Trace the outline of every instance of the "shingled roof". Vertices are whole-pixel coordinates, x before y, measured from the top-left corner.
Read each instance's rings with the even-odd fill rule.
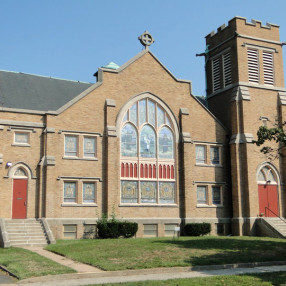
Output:
[[[4,71],[0,71],[0,107],[41,111],[55,111],[74,98],[93,84],[74,81],[58,79],[54,78],[15,72]]]

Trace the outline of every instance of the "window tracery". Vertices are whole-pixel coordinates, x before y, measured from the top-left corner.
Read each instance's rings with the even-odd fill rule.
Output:
[[[145,98],[136,102],[128,109],[123,117],[121,128],[121,199],[121,203],[158,204],[175,204],[175,179],[174,130],[170,118],[166,111],[156,102],[149,98]]]

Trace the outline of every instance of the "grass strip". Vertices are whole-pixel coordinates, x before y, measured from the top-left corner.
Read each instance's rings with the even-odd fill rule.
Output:
[[[285,285],[286,281],[286,272],[270,272],[272,273],[252,274],[242,275],[220,276],[210,277],[196,278],[180,279],[176,279],[161,281],[144,281],[138,282],[116,283],[111,283],[107,285],[111,286],[156,286],[203,286],[201,285],[208,286],[253,286],[257,285],[261,286],[280,285]],[[92,284],[88,286],[93,286]]]
[[[58,253],[76,261],[92,265],[108,271],[118,270],[184,266],[214,265],[255,262],[286,260],[286,240],[272,238],[250,237],[216,237],[207,236],[203,237],[183,237],[173,240],[169,238],[152,238],[147,239],[141,238],[134,239],[76,240],[62,240],[53,245],[46,246],[46,249]]]
[[[30,251],[20,248],[16,248],[10,247],[12,248],[0,248],[0,265],[1,265],[21,279],[39,276],[50,275],[62,274],[67,273],[74,273],[75,271],[69,267],[63,266],[53,261],[39,255]]]

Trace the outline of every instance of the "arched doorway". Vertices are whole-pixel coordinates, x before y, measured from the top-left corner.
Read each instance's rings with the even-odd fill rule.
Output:
[[[27,216],[27,197],[28,177],[27,172],[24,168],[24,167],[21,166],[16,168],[13,174],[13,193],[12,214],[12,218],[15,219],[25,219]]]
[[[258,183],[259,208],[259,213],[260,215],[264,215],[266,217],[274,217],[279,216],[278,199],[278,175],[273,168],[269,165],[263,165],[259,170],[257,179]]]

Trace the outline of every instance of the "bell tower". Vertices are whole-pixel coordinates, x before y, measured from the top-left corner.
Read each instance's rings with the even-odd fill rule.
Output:
[[[271,127],[286,120],[286,95],[284,86],[282,52],[282,44],[279,37],[279,26],[268,23],[264,25],[259,21],[253,20],[249,22],[243,17],[235,17],[229,21],[227,25],[223,25],[217,29],[217,32],[212,32],[206,36],[206,61],[207,93],[208,109],[229,129],[229,139],[230,161],[232,182],[233,220],[233,235],[246,235],[255,234],[255,220],[267,206],[262,205],[259,190],[259,185],[268,183],[259,180],[259,173],[262,167],[267,165],[275,174],[277,186],[276,193],[272,199],[277,201],[277,210],[279,216],[285,216],[285,193],[282,179],[286,165],[280,157],[270,162],[256,145],[252,143],[256,136],[259,126],[264,125]]]

